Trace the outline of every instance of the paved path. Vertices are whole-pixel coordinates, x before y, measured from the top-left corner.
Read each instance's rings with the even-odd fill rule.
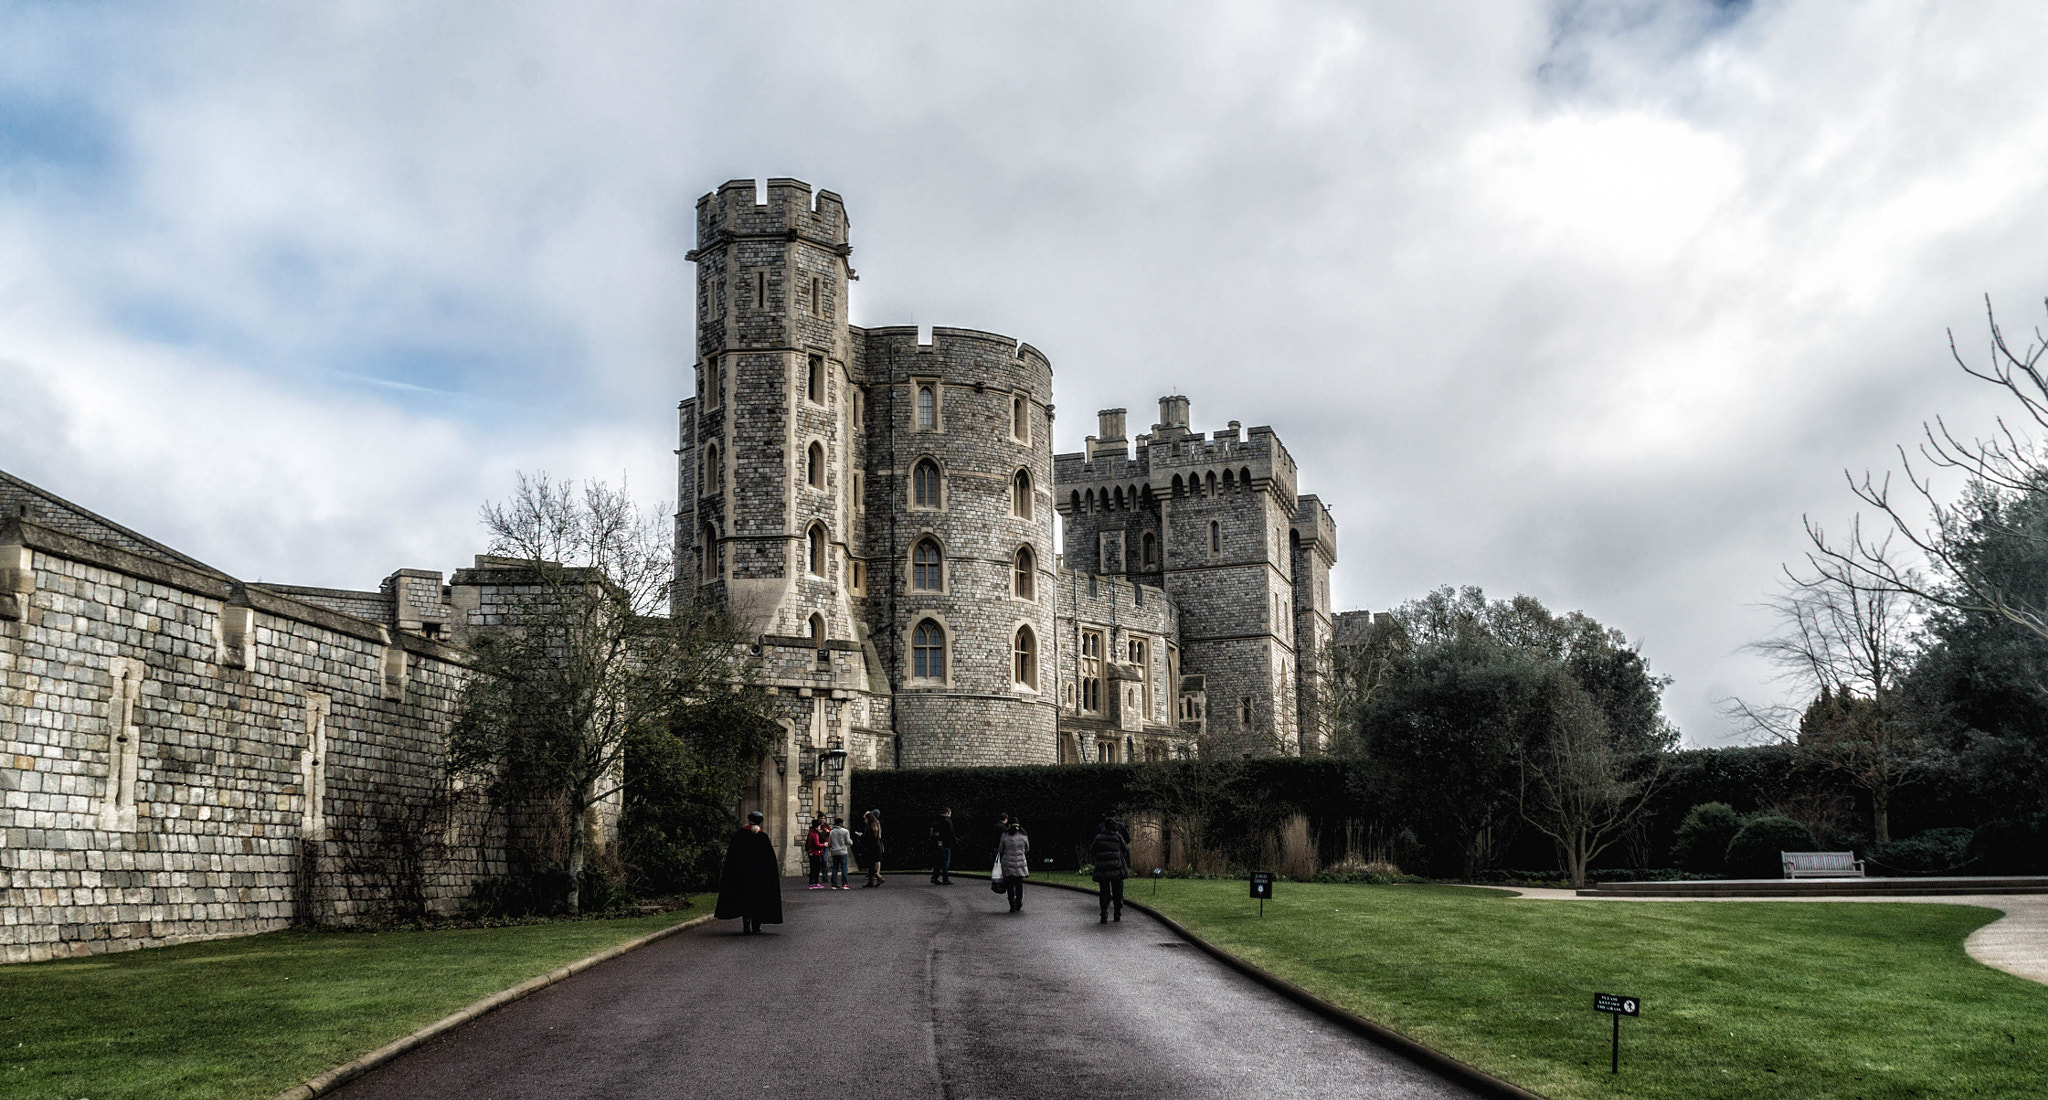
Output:
[[[2000,911],[2005,915],[1973,932],[1965,941],[1965,950],[1971,957],[1987,966],[2048,985],[2048,894],[1983,895],[1871,895],[1764,897],[1586,897],[1568,889],[1511,887],[1505,888],[1530,900],[1602,902],[1696,902],[1883,903],[1941,904],[1979,906]]]
[[[1008,914],[1003,899],[971,876],[948,889],[898,875],[882,888],[821,892],[785,885],[786,923],[758,936],[740,936],[737,921],[713,922],[587,971],[481,1019],[354,1081],[333,1095],[350,1100],[438,1098],[691,1098],[697,1100],[794,1095],[952,1100],[1016,1097],[1161,1098],[1466,1098],[1473,1094],[1314,1016],[1211,960],[1135,910],[1122,923],[1098,924],[1094,898],[1065,891],[1029,888],[1023,914]]]

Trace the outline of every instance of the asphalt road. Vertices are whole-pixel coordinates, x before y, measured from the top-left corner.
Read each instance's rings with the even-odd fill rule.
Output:
[[[473,1022],[358,1079],[333,1094],[345,1100],[643,1098],[707,1100],[790,1095],[956,1100],[1053,1097],[1126,1098],[1464,1098],[1474,1094],[1319,1018],[1221,966],[1135,910],[1120,923],[1099,924],[1092,896],[1030,887],[1019,915],[973,876],[945,889],[911,876],[893,876],[886,887],[807,892],[799,881],[784,884],[785,923],[756,936],[740,936],[737,921],[711,922],[584,972]]]

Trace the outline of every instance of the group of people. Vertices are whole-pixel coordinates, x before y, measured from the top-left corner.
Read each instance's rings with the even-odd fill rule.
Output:
[[[742,920],[742,934],[757,933],[763,923],[781,923],[780,872],[772,842],[763,829],[763,813],[754,810],[728,847],[715,917]],[[880,812],[872,809],[863,815],[863,828],[857,833],[847,830],[843,818],[834,817],[828,827],[822,812],[814,817],[804,841],[808,864],[807,889],[848,889],[848,857],[868,875],[864,888],[885,885],[881,864],[886,853]],[[1110,811],[1098,823],[1090,848],[1102,922],[1121,921],[1125,879],[1130,875],[1129,828]],[[999,837],[991,879],[992,889],[1006,895],[1010,913],[1022,911],[1023,887],[1029,875],[1029,837],[1018,820],[1005,813],[999,822]],[[950,869],[958,835],[948,807],[929,826],[934,855],[930,883],[951,886]]]
[[[823,812],[816,814],[806,834],[805,847],[808,864],[807,889],[850,889],[848,877],[848,858],[868,875],[863,887],[877,887],[885,884],[880,865],[885,849],[879,811],[871,810],[864,815],[862,830],[856,834],[847,830],[843,817],[834,817],[828,827]]]

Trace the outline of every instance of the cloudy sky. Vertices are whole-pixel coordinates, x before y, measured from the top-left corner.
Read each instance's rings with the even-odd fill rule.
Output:
[[[1976,354],[1987,293],[2014,332],[2043,322],[2048,170],[2048,8],[1937,3],[1259,3],[703,4],[215,6],[10,5],[0,9],[0,466],[244,577],[365,588],[400,565],[452,569],[478,548],[477,508],[525,469],[627,480],[650,506],[673,493],[674,404],[690,385],[691,214],[696,197],[729,178],[792,175],[846,196],[856,245],[855,323],[978,327],[1028,339],[1055,363],[1059,449],[1076,449],[1106,405],[1149,425],[1161,393],[1189,394],[1197,428],[1272,424],[1340,523],[1339,606],[1382,609],[1446,582],[1582,610],[1625,631],[1674,682],[1666,708],[1693,744],[1737,737],[1715,702],[1770,694],[1767,669],[1740,648],[1772,625],[1756,604],[1803,549],[1802,514],[1838,527],[1854,511],[1841,472],[1883,466],[1930,414],[1983,430],[2002,406],[1948,362],[1945,328]]]

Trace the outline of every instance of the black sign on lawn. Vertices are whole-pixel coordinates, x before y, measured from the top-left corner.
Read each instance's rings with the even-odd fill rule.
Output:
[[[1612,1021],[1611,1073],[1618,1074],[1619,1030],[1619,1021],[1622,1016],[1640,1017],[1640,1000],[1632,996],[1595,992],[1594,1007],[1596,1011],[1610,1013]]]
[[[1639,1016],[1639,1001],[1635,998],[1622,995],[1595,992],[1595,1010],[1605,1012],[1633,1017]]]
[[[1250,873],[1250,898],[1260,901],[1259,914],[1263,917],[1263,902],[1273,897],[1274,873],[1263,871],[1255,871]]]

